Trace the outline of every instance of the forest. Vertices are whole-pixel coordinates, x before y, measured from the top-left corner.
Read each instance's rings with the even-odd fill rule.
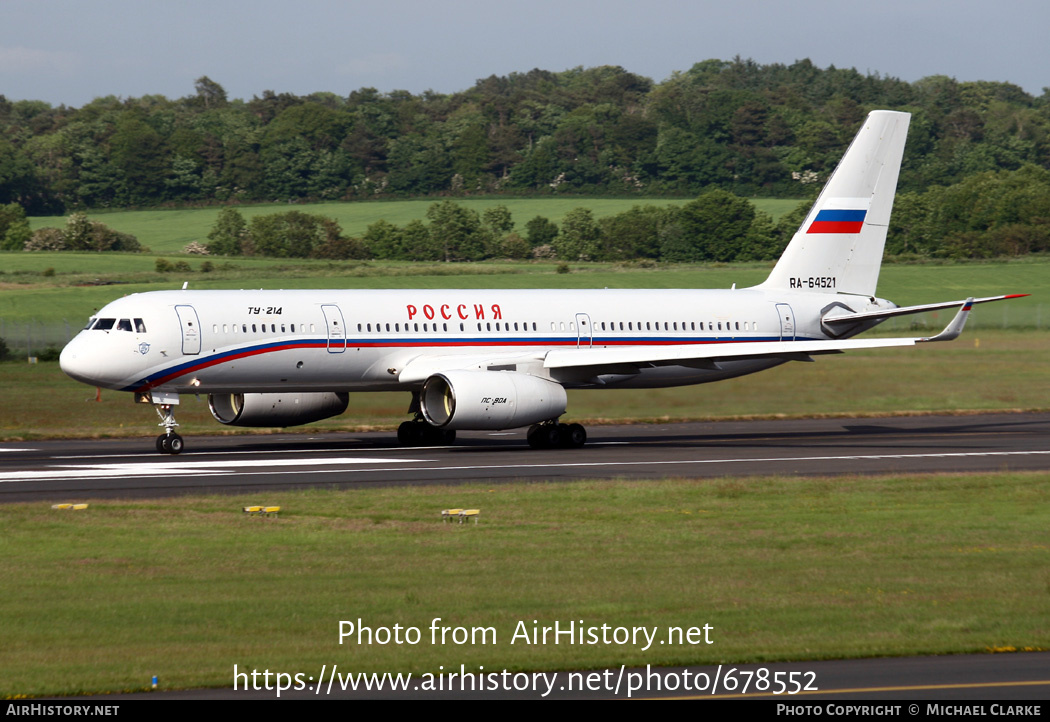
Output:
[[[830,173],[867,112],[878,107],[913,113],[888,252],[921,256],[980,257],[1047,251],[1050,243],[1050,89],[1037,98],[1004,82],[961,82],[941,75],[910,82],[849,69],[819,68],[808,61],[764,65],[738,58],[703,61],[658,83],[618,67],[577,68],[560,72],[539,70],[481,79],[471,88],[454,94],[359,91],[299,96],[267,90],[249,100],[229,99],[221,84],[202,76],[187,97],[98,98],[80,109],[0,96],[0,244],[11,250],[30,242],[18,215],[52,215],[92,209],[233,205],[242,203],[432,197],[437,201],[430,226],[370,231],[372,238],[339,244],[339,230],[317,226],[313,231],[328,253],[399,257],[416,252],[411,237],[442,223],[465,222],[489,234],[481,240],[460,239],[461,251],[429,236],[423,254],[448,260],[528,254],[545,245],[553,256],[574,260],[638,257],[666,260],[723,260],[763,258],[776,253],[785,232],[762,215],[735,219],[726,242],[750,238],[729,248],[698,239],[706,213],[722,220],[741,209],[736,197],[810,198]],[[628,219],[580,219],[567,238],[563,227],[544,242],[519,228],[513,239],[497,220],[451,218],[455,197],[476,196],[637,196],[640,205]],[[678,213],[653,204],[661,197],[696,198]],[[226,251],[268,253],[265,239]],[[133,242],[110,238],[112,246],[130,248]]]

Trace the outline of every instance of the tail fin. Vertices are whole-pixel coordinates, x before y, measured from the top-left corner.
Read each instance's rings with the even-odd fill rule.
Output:
[[[760,287],[779,289],[802,289],[815,291],[873,296],[875,292],[910,118],[908,113],[889,111],[873,111],[869,115],[811,209],[768,278]]]

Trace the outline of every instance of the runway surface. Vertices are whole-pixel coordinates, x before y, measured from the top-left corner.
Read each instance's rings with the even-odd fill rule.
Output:
[[[310,487],[354,488],[364,485],[568,480],[586,478],[696,478],[770,474],[813,475],[962,472],[1016,470],[1050,470],[1050,413],[808,420],[746,421],[589,427],[589,441],[583,449],[532,450],[526,445],[523,432],[465,432],[453,447],[398,447],[392,433],[186,437],[186,451],[175,457],[155,453],[153,439],[50,441],[0,444],[0,502],[40,500],[71,501],[94,498],[162,497],[190,493],[225,493]]]

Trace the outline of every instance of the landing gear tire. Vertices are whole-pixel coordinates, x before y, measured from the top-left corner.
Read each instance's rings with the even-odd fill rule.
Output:
[[[581,448],[586,442],[587,435],[585,428],[579,424],[561,424],[549,423],[533,424],[527,433],[527,441],[530,447],[536,449],[563,448]]]
[[[582,448],[586,442],[587,436],[585,428],[577,423],[569,424],[564,437],[565,445],[569,448]]]
[[[449,445],[454,443],[456,436],[456,431],[434,427],[421,420],[406,421],[399,425],[397,435],[398,443],[403,446],[426,446]]]
[[[181,436],[176,433],[158,435],[156,442],[157,451],[164,454],[180,454],[184,447],[184,442]]]
[[[400,446],[414,446],[420,444],[422,437],[418,422],[406,421],[399,425],[397,433],[397,439]]]

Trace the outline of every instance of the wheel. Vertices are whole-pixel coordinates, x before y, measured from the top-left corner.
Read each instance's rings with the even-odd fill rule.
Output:
[[[157,437],[156,442],[156,449],[158,453],[166,454],[171,452],[165,449],[165,444],[168,438],[166,434],[162,434]]]
[[[550,424],[543,427],[542,433],[541,437],[546,448],[556,448],[561,445],[563,437],[562,430],[558,424]]]
[[[545,428],[542,424],[533,424],[529,429],[527,433],[527,442],[531,448],[536,449],[546,448],[546,437],[544,432]]]
[[[410,446],[417,443],[417,433],[416,424],[411,421],[406,421],[398,426],[397,437],[398,443],[403,446]]]
[[[421,439],[422,445],[439,445],[443,443],[444,437],[444,430],[429,425],[423,422],[416,422],[417,426],[417,432]]]
[[[176,433],[170,434],[166,443],[166,447],[168,448],[168,453],[173,454],[180,454],[184,447],[184,441],[182,437]]]
[[[579,424],[575,423],[568,426],[566,437],[567,445],[571,448],[581,448],[586,442],[587,436],[585,428]]]

